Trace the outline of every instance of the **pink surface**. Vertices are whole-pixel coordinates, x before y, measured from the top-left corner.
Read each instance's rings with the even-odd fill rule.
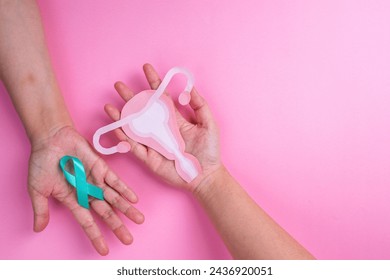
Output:
[[[374,1],[331,0],[325,1],[103,1],[39,1],[53,63],[67,104],[80,132],[90,141],[95,130],[110,121],[103,111],[103,105],[108,102],[123,106],[112,87],[115,80],[123,80],[137,92],[148,88],[140,67],[145,62],[153,63],[160,73],[164,73],[173,66],[185,66],[193,72],[198,89],[208,101],[220,126],[223,159],[227,167],[259,204],[289,232],[320,259],[390,259],[390,1]],[[138,207],[146,216],[145,224],[139,226],[126,221],[134,236],[134,244],[126,248],[105,228],[104,233],[110,246],[110,254],[104,258],[96,254],[69,212],[55,201],[50,202],[51,220],[47,229],[39,234],[32,233],[32,211],[26,188],[29,145],[19,120],[3,87],[0,88],[0,140],[2,191],[0,198],[0,259],[226,259],[229,255],[202,210],[190,195],[160,182],[130,156],[117,155],[106,157],[107,162],[140,196]]]

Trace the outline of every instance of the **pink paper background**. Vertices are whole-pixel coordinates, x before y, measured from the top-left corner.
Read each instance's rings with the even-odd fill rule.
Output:
[[[109,122],[102,109],[105,102],[122,105],[113,88],[115,80],[122,80],[138,91],[148,88],[141,70],[143,62],[152,62],[162,75],[173,66],[185,66],[193,72],[198,89],[208,101],[220,126],[222,155],[226,166],[258,203],[290,233],[320,259],[390,259],[390,1],[329,0],[325,1],[178,1],[74,1],[39,1],[52,60],[68,107],[80,132],[90,141],[97,128]],[[0,155],[1,188],[0,205],[0,259],[225,259],[230,257],[203,211],[189,194],[167,186],[153,177],[130,156],[120,155],[106,157],[107,162],[140,196],[138,207],[144,212],[147,221],[141,226],[126,221],[134,236],[134,244],[127,247],[121,244],[108,229],[103,230],[110,246],[110,254],[104,258],[97,255],[70,213],[54,200],[50,201],[51,221],[45,232],[37,234],[32,232],[32,211],[26,188],[28,167],[29,145],[22,126],[2,85],[0,91]]]

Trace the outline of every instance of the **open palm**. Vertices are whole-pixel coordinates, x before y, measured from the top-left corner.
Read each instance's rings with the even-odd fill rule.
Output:
[[[89,199],[91,207],[110,228],[121,242],[129,245],[133,239],[129,231],[115,212],[115,208],[136,223],[142,223],[145,217],[131,204],[137,202],[137,197],[134,192],[129,189],[94,151],[84,138],[69,125],[58,130],[49,137],[33,145],[29,163],[28,189],[32,202],[34,213],[34,230],[38,232],[43,230],[49,222],[48,198],[52,196],[66,206],[72,213],[83,229],[97,251],[102,255],[107,255],[108,247],[90,211],[82,207],[78,204],[74,188],[67,183],[59,167],[59,160],[66,155],[74,156],[80,159],[84,165],[88,182],[102,188],[104,193],[104,200]]]
[[[143,162],[156,174],[172,185],[182,187],[188,190],[193,191],[200,183],[221,166],[220,159],[218,130],[208,106],[204,99],[193,89],[191,93],[191,99],[190,106],[194,111],[196,124],[188,121],[176,110],[176,116],[180,132],[185,142],[186,147],[185,152],[189,153],[197,158],[201,166],[202,170],[198,177],[190,183],[186,183],[177,173],[173,161],[169,160],[154,150],[134,141],[126,136],[122,130],[117,129],[116,134],[121,141],[129,141],[131,148],[130,152]],[[155,90],[160,85],[161,81],[157,73],[150,64],[145,64],[144,69],[145,75],[151,88]],[[115,87],[119,94],[126,102],[132,98],[134,94],[123,82],[116,82]],[[120,117],[120,113],[118,109],[112,105],[107,104],[105,107],[106,113],[116,122]]]

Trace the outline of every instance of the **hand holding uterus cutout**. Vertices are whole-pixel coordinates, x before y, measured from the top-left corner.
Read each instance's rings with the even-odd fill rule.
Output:
[[[187,121],[174,107],[173,100],[164,92],[157,100],[163,100],[165,106],[153,101],[153,105],[147,106],[148,101],[155,91],[150,91],[149,97],[142,101],[142,96],[137,102],[137,96],[125,85],[121,82],[116,82],[115,87],[121,97],[127,102],[130,100],[136,101],[133,106],[138,106],[141,108],[149,107],[148,112],[145,111],[136,116],[131,117],[131,131],[135,127],[136,132],[140,134],[144,133],[150,135],[150,128],[148,128],[148,123],[154,127],[153,122],[161,122],[167,114],[162,111],[167,110],[172,111],[176,118],[171,118],[165,123],[170,129],[160,125],[160,129],[158,138],[166,142],[162,144],[171,156],[164,155],[148,145],[141,144],[142,142],[138,141],[129,135],[126,126],[122,126],[123,123],[117,123],[125,119],[118,109],[111,105],[105,105],[106,113],[123,129],[115,129],[116,134],[121,142],[115,149],[125,152],[129,149],[132,154],[142,161],[155,173],[166,181],[173,185],[183,187],[189,190],[194,190],[200,183],[221,166],[220,160],[219,147],[218,130],[207,104],[193,87],[190,94],[191,99],[189,104],[194,111],[194,122]],[[158,75],[151,65],[147,64],[144,67],[145,75],[152,89],[155,90],[160,86],[161,81]],[[182,156],[178,152],[175,146],[174,141],[170,141],[170,132],[175,124],[180,137],[178,138],[174,135],[178,145],[185,147],[185,151],[181,151]],[[193,171],[192,164],[196,169],[196,173],[190,173]],[[127,115],[125,106],[122,111]],[[168,124],[173,120],[177,123]],[[128,119],[124,123],[129,123]],[[142,127],[138,123],[143,123]],[[148,92],[143,94],[147,96]],[[197,175],[191,178],[195,174]]]

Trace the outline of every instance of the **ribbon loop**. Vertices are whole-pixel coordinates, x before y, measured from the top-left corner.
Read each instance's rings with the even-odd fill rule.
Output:
[[[74,187],[75,187],[78,201],[79,205],[87,209],[89,209],[88,195],[96,198],[100,200],[104,200],[103,190],[100,188],[87,182],[86,173],[84,167],[82,163],[78,158],[70,156],[65,156],[60,159],[60,166],[68,183]],[[74,169],[74,175],[67,171],[65,167],[68,161],[72,161]]]

